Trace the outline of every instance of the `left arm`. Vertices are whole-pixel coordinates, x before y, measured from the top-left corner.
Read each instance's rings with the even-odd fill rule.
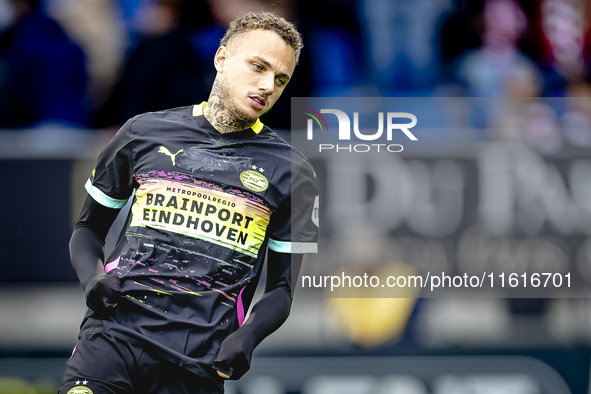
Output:
[[[298,158],[302,160],[300,168],[293,173],[290,192],[281,203],[277,211],[273,213],[267,230],[268,242],[267,278],[264,295],[254,306],[248,319],[243,326],[231,334],[222,342],[220,350],[212,365],[223,378],[237,380],[249,370],[253,351],[260,342],[283,324],[289,315],[294,291],[303,257],[302,253],[317,253],[318,225],[318,189],[316,175],[310,163],[304,158],[294,153],[292,158]]]
[[[213,368],[217,370],[219,375],[228,379],[236,380],[243,376],[249,369],[253,351],[261,341],[280,327],[289,316],[294,290],[292,286],[292,277],[295,286],[303,258],[302,254],[279,253],[269,249],[267,265],[267,278],[264,295],[254,306],[248,319],[243,326],[226,338],[222,343],[220,351],[214,362]]]

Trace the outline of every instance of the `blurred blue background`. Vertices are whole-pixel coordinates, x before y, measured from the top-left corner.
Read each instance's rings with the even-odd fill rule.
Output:
[[[272,1],[242,0],[0,0],[0,181],[0,251],[0,393],[54,393],[76,338],[84,307],[83,295],[69,261],[68,241],[85,195],[83,186],[99,152],[122,123],[138,113],[198,103],[206,99],[215,74],[211,61],[228,22],[249,11],[271,10],[296,23],[306,42],[298,67],[282,98],[263,121],[288,138],[294,116],[289,97],[325,97],[322,108],[330,108],[330,97],[499,98],[476,101],[438,99],[438,106],[417,106],[419,124],[427,128],[416,145],[377,172],[376,163],[351,161],[347,157],[310,155],[322,182],[322,254],[308,259],[303,274],[329,275],[351,266],[383,273],[421,270],[426,264],[461,273],[473,266],[521,271],[555,267],[591,285],[591,5],[585,0],[286,0]],[[280,330],[265,341],[257,351],[251,372],[240,382],[229,382],[227,393],[323,393],[486,394],[591,393],[591,302],[586,298],[493,298],[419,299],[416,293],[402,299],[337,299],[328,297],[323,289],[298,288],[291,317]],[[361,191],[359,199],[347,199],[334,181],[354,172]],[[340,218],[359,207],[375,221],[348,227]],[[379,216],[383,206],[391,207],[392,216]]]

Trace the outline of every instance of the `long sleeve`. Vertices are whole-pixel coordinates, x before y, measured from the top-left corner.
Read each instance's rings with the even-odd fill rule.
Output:
[[[254,306],[248,319],[243,326],[225,339],[218,355],[214,362],[214,368],[236,380],[243,376],[249,369],[253,351],[260,342],[280,327],[287,319],[290,313],[294,289],[291,284],[296,282],[303,257],[304,255],[280,253],[269,250],[267,266],[267,278],[264,295]]]
[[[87,296],[87,305],[96,311],[106,306],[113,297],[113,293],[117,286],[118,278],[103,277],[104,273],[100,269],[104,259],[104,244],[106,236],[119,211],[118,209],[107,208],[96,202],[92,197],[87,196],[80,218],[75,227],[70,242],[70,254],[72,264]]]

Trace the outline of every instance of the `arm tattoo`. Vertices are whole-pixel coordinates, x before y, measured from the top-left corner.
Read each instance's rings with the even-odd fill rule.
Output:
[[[213,125],[213,127],[221,133],[228,133],[245,129],[253,125],[253,123],[241,119],[237,119],[229,113],[224,104],[222,99],[223,95],[220,82],[217,78],[213,84],[210,95],[208,99],[204,113],[205,118]]]

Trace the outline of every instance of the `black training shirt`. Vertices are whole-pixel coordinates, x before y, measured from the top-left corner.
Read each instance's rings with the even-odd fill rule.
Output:
[[[101,330],[133,343],[150,346],[164,357],[203,376],[213,375],[210,367],[223,339],[241,325],[252,299],[267,248],[282,253],[317,253],[318,205],[316,176],[308,160],[259,121],[246,130],[225,134],[217,132],[203,115],[203,104],[135,116],[123,126],[100,155],[86,188],[95,201],[109,208],[122,208],[133,193],[133,203],[125,230],[107,261],[104,271],[121,277],[122,297],[118,307],[101,320],[89,319],[82,330]]]

